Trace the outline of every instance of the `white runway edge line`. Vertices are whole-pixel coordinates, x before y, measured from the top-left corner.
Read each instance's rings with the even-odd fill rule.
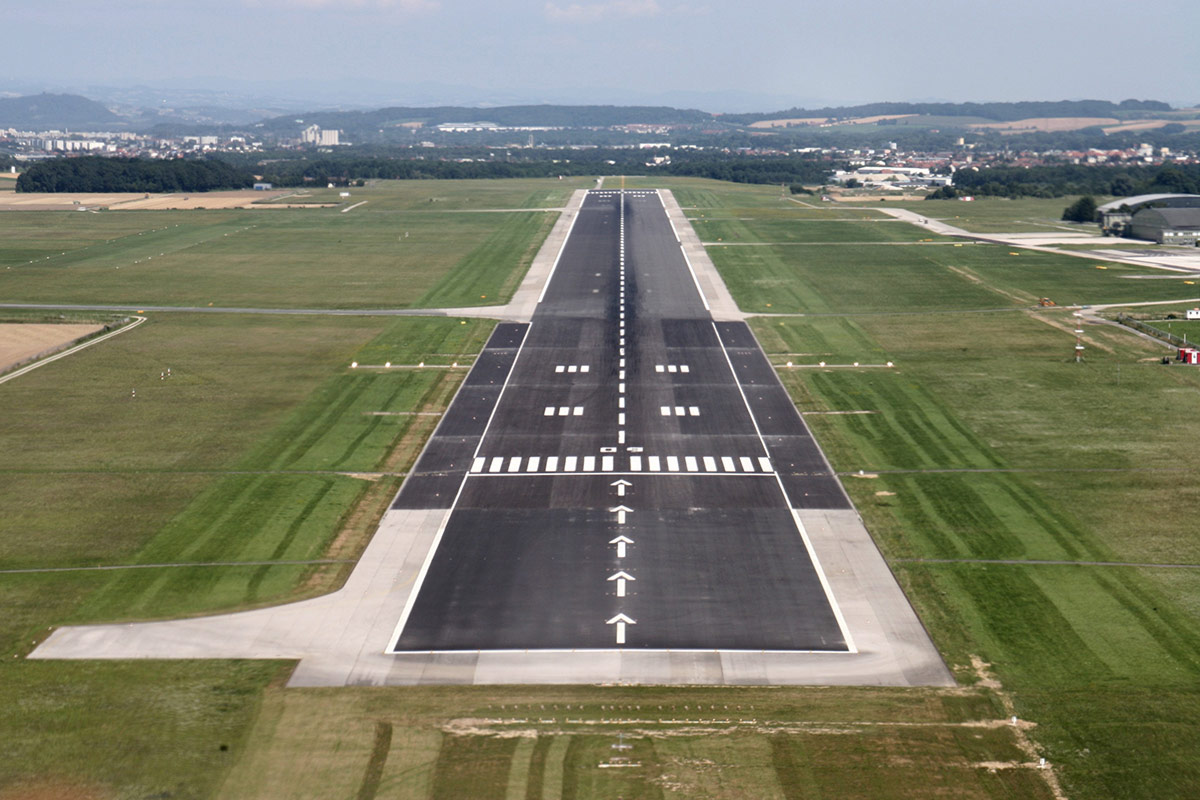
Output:
[[[583,206],[586,201],[586,194],[584,200],[576,211],[569,225],[549,273],[546,277],[543,287],[537,302],[539,305],[544,299],[547,291],[571,235],[575,223],[578,219],[583,209]]]
[[[711,308],[707,299],[699,283],[697,275],[688,257],[678,231],[670,217],[661,193],[656,192],[673,233],[680,247],[685,263],[693,280],[696,289],[702,301],[705,310],[711,312]]]
[[[448,524],[460,498],[466,483],[472,474],[468,468],[453,499],[443,518],[420,570],[415,579],[401,616],[383,653],[390,654],[395,651],[403,631]],[[514,373],[532,325],[530,322],[526,327],[505,381],[497,397],[472,457],[473,461],[477,460],[481,449],[499,406]],[[466,385],[466,380],[459,388]]]
[[[344,209],[342,209],[340,213],[346,213],[352,210],[369,202],[368,200],[364,200],[359,202]]]
[[[0,384],[21,376],[33,370],[60,359],[115,336],[137,327],[146,321],[146,317],[140,316],[135,318],[130,324],[70,348],[61,352],[37,361],[4,376],[0,377]]]
[[[847,624],[806,530],[793,505],[780,477],[776,471],[774,475],[796,527],[801,537],[842,633],[849,653],[858,653]],[[715,321],[712,326],[734,380],[764,451],[765,456],[770,457],[770,451],[766,444],[755,416],[747,398]]]

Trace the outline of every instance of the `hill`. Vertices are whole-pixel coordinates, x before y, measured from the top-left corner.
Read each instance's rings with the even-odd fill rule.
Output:
[[[109,128],[121,125],[123,120],[103,105],[79,95],[45,93],[12,98],[0,98],[0,127],[33,130],[98,127]]]

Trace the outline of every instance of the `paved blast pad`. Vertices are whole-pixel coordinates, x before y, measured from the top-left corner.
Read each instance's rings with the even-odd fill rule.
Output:
[[[790,513],[782,509],[655,509],[633,524],[616,527],[607,511],[591,509],[456,509],[394,651],[610,649],[617,646],[616,631],[607,621],[621,612],[631,619],[622,647],[649,649],[736,649],[846,652],[845,639]],[[620,560],[611,540],[621,534],[633,542]],[[614,575],[629,584],[619,597]]]

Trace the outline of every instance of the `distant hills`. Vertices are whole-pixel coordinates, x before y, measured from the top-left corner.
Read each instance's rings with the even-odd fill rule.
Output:
[[[370,144],[412,140],[410,133],[444,124],[489,123],[502,127],[535,127],[577,129],[604,129],[622,125],[671,126],[700,134],[729,133],[741,137],[771,137],[791,129],[794,136],[814,137],[820,130],[835,128],[856,135],[884,134],[891,138],[951,131],[983,133],[989,130],[1008,135],[1028,132],[1093,130],[1095,135],[1124,131],[1160,129],[1168,125],[1189,130],[1200,127],[1200,111],[1176,111],[1167,103],[1151,100],[1102,101],[1084,100],[986,103],[884,103],[733,114],[722,114],[665,106],[609,105],[407,106],[395,106],[370,110],[319,110],[282,114],[262,106],[248,107],[162,105],[153,108],[122,103],[109,107],[80,95],[45,93],[20,97],[0,98],[0,127],[28,130],[133,130],[160,133],[194,133],[242,130],[293,138],[307,125],[341,130],[345,141]]]
[[[12,128],[28,130],[106,128],[120,125],[124,120],[100,103],[78,95],[45,93],[36,95],[0,99],[0,128]]]

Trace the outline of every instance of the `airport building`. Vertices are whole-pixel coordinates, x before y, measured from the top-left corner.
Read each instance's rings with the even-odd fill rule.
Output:
[[[1144,235],[1133,233],[1134,219],[1140,212],[1158,210],[1181,209],[1200,209],[1200,195],[1192,194],[1147,194],[1114,200],[1097,207],[1096,219],[1105,235],[1124,236],[1135,238],[1144,238],[1163,243],[1164,237],[1157,235]],[[1152,228],[1170,229],[1171,224],[1185,224],[1185,215],[1172,223],[1163,218],[1147,216],[1143,218],[1141,229],[1145,233],[1150,233]],[[1166,236],[1170,243],[1176,243],[1173,236]]]
[[[1150,207],[1139,210],[1132,215],[1128,234],[1131,238],[1151,240],[1161,244],[1196,246],[1200,237],[1200,207],[1161,208]]]

